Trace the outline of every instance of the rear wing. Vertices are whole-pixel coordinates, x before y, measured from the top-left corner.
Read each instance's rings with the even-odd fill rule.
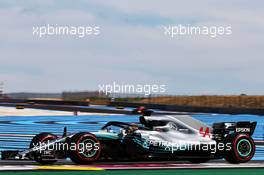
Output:
[[[243,133],[251,135],[249,136],[253,135],[254,132],[257,124],[257,122],[244,121],[240,121],[238,122],[226,122],[214,123],[212,127],[213,129],[213,134],[228,134],[232,132],[237,133]]]

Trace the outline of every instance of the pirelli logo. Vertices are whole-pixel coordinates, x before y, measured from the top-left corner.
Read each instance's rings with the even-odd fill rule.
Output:
[[[236,128],[236,132],[250,132],[250,128]]]

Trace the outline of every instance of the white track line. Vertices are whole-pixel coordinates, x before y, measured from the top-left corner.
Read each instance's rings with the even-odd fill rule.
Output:
[[[38,168],[38,166],[28,165],[14,165],[16,166],[8,165],[3,165],[5,166],[0,166],[0,171],[16,171],[20,170],[18,171],[23,170],[34,170]]]

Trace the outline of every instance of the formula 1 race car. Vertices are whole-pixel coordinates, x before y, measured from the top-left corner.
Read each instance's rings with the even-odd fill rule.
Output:
[[[105,125],[97,132],[83,132],[72,134],[67,134],[67,129],[65,128],[62,136],[60,137],[50,133],[41,133],[35,136],[31,141],[29,149],[22,151],[2,151],[2,159],[7,160],[34,160],[41,164],[50,164],[54,163],[59,159],[64,159],[69,157],[75,164],[88,164],[97,161],[138,160],[187,160],[194,163],[200,163],[209,161],[211,159],[225,159],[231,163],[245,163],[253,158],[255,151],[255,144],[251,137],[255,129],[257,123],[245,121],[237,122],[229,122],[215,123],[210,127],[195,119],[187,115],[156,115],[152,116],[143,116],[139,117],[139,123],[126,123],[115,121],[109,122]]]

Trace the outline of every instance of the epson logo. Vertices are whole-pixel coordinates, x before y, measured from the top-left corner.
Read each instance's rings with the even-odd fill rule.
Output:
[[[236,132],[250,132],[250,128],[236,128]]]

